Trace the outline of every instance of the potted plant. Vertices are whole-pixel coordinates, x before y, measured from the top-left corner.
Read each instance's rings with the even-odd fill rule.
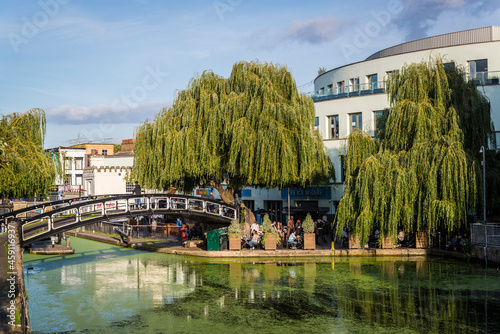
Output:
[[[416,248],[418,249],[422,249],[429,248],[429,244],[428,235],[427,231],[420,231],[416,233]]]
[[[313,250],[315,249],[316,237],[314,231],[314,223],[310,213],[308,213],[302,225],[303,230],[304,234],[304,250],[308,249]]]
[[[276,250],[277,243],[279,240],[279,236],[277,233],[273,233],[272,230],[272,225],[271,221],[268,216],[267,213],[264,217],[263,222],[263,229],[264,235],[262,241],[262,246],[263,244],[265,250]]]
[[[232,222],[231,223],[228,228],[229,242],[229,250],[241,250],[241,236],[240,238],[241,233],[239,224],[238,220],[234,219],[230,221]]]

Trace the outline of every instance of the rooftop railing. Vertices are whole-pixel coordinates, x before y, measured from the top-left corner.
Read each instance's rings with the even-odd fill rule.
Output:
[[[350,85],[327,89],[324,89],[313,92],[308,93],[307,95],[311,96],[314,102],[339,98],[368,95],[375,94],[386,93],[386,81],[379,81],[377,82],[367,83],[354,85]]]

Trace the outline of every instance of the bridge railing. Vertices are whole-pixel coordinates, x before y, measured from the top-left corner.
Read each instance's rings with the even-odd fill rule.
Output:
[[[44,234],[58,230],[63,230],[76,225],[84,225],[86,221],[93,222],[98,218],[104,218],[108,220],[114,217],[126,216],[149,215],[159,212],[180,212],[185,211],[196,212],[229,220],[238,218],[239,213],[238,209],[218,201],[206,199],[198,197],[166,194],[145,194],[141,196],[133,195],[122,195],[82,201],[75,201],[71,204],[67,203],[47,212],[42,212],[22,220],[22,232],[23,242]],[[52,207],[50,203],[46,203],[46,207]],[[12,216],[17,216],[14,211]]]

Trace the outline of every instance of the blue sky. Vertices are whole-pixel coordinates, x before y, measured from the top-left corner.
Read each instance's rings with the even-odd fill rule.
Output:
[[[69,0],[3,1],[0,17],[0,114],[23,112],[36,107],[45,110],[47,117],[46,147],[73,145],[78,137],[82,141],[108,139],[115,143],[134,136],[134,128],[172,103],[178,90],[185,89],[193,76],[207,69],[225,77],[229,76],[233,62],[257,60],[287,65],[303,92],[311,91],[319,66],[328,69],[364,59],[378,50],[411,40],[449,32],[500,24],[500,0],[457,0],[313,1],[253,1],[245,0],[177,1],[124,0],[120,1]]]

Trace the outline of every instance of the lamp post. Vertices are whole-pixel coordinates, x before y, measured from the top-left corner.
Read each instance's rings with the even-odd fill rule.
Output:
[[[483,218],[485,224],[486,222],[486,189],[485,170],[485,151],[484,146],[481,146],[480,151],[481,154],[482,152],[482,160],[483,180]]]

